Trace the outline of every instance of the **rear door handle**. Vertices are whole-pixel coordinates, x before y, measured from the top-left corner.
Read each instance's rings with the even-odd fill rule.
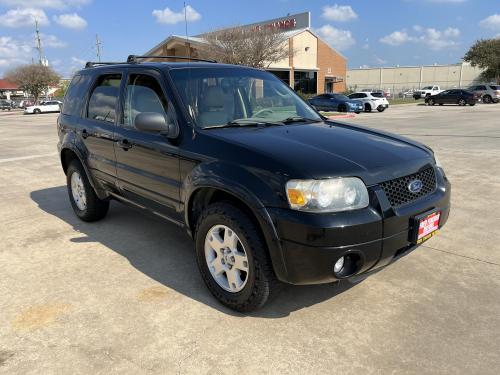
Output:
[[[124,139],[117,141],[118,146],[124,150],[126,151],[132,147],[133,147],[133,143],[129,142],[127,139]]]

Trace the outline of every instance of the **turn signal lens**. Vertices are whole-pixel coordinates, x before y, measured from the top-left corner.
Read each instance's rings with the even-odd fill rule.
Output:
[[[301,206],[303,206],[306,202],[306,201],[301,191],[300,191],[296,189],[288,189],[287,191],[289,202],[294,205]]]

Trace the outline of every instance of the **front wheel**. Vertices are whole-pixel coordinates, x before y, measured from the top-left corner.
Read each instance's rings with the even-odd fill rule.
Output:
[[[428,105],[430,106],[434,106],[435,104],[435,100],[431,98],[431,99],[428,100]]]
[[[462,98],[458,100],[458,105],[461,106],[465,106],[467,104],[465,99]]]
[[[382,112],[385,111],[386,108],[384,107],[379,107],[377,108],[378,112]]]
[[[41,110],[39,109],[34,109],[33,112],[35,114],[41,114]]]
[[[484,103],[488,104],[492,102],[492,100],[491,96],[487,95],[486,95],[484,96],[483,97],[483,103]]]
[[[198,267],[203,279],[209,290],[219,302],[232,309],[241,312],[248,312],[262,307],[278,286],[268,254],[268,251],[256,225],[244,212],[227,202],[220,202],[211,205],[203,211],[198,220],[195,235],[196,251]]]
[[[470,106],[473,106],[477,103],[469,103]]]
[[[89,222],[100,220],[107,214],[109,207],[109,201],[100,200],[97,196],[88,179],[85,170],[79,161],[75,160],[70,163],[70,164],[67,170],[67,187],[70,201],[75,213],[81,220]]]

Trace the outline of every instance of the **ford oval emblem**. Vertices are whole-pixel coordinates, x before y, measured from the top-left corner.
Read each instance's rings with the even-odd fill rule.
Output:
[[[417,179],[412,181],[408,184],[408,190],[412,193],[416,193],[420,192],[423,186],[423,185],[422,181]]]

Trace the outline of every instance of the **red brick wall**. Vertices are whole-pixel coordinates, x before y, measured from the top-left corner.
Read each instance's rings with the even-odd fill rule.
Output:
[[[347,65],[347,60],[333,49],[327,44],[318,38],[318,48],[317,65],[319,69],[317,76],[317,90],[318,94],[323,93],[325,86],[325,76],[342,77],[344,81],[339,83],[335,83],[333,88],[334,92],[342,92],[346,90],[346,84],[345,84]],[[331,69],[331,73],[327,73],[329,68]]]

